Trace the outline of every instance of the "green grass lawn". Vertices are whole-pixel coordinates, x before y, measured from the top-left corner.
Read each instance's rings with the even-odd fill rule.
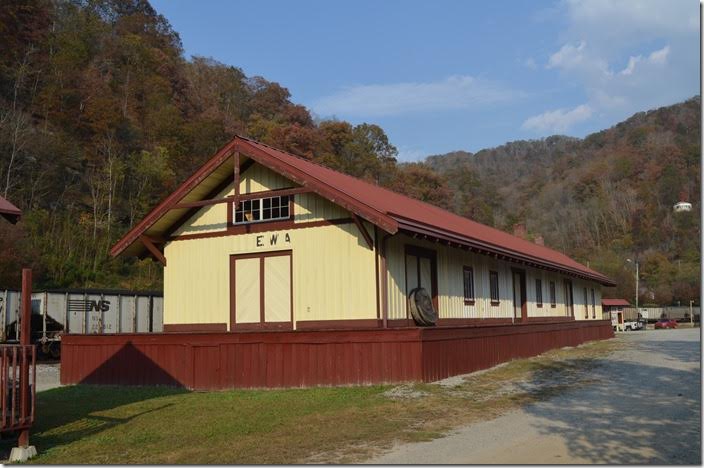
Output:
[[[381,386],[209,392],[189,392],[181,389],[144,387],[70,386],[37,393],[37,420],[30,439],[40,453],[33,463],[292,463],[310,461],[347,463],[361,460],[399,441],[427,440],[439,436],[451,428],[477,420],[491,418],[520,405],[568,389],[560,383],[568,376],[571,388],[587,381],[590,367],[598,364],[598,358],[618,347],[618,339],[551,352],[536,358],[520,360],[468,377],[451,388],[434,384],[409,384],[401,386]],[[520,383],[544,381],[545,385],[522,391]],[[1,442],[5,450],[13,444],[8,440]],[[390,389],[399,390],[394,397],[388,394]]]

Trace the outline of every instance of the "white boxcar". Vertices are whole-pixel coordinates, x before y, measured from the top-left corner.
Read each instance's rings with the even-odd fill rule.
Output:
[[[2,328],[0,331],[0,341],[4,342],[10,339],[19,340],[19,330],[16,326],[12,334],[8,334],[8,330],[10,326],[16,319],[19,314],[20,300],[20,292],[15,290],[9,290],[0,290],[0,325]]]
[[[58,349],[51,349],[51,344],[60,341],[61,334],[66,333],[78,334],[145,333],[163,331],[163,295],[158,292],[138,292],[123,290],[81,289],[36,291],[32,295],[32,341],[43,344],[43,351],[58,355]],[[0,291],[0,321],[2,325],[2,341],[18,339],[17,317],[20,313],[20,294],[17,290]]]

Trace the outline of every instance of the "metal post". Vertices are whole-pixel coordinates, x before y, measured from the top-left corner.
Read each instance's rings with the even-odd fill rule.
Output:
[[[149,326],[148,331],[151,332],[153,331],[153,296],[149,295]]]
[[[63,332],[65,333],[69,333],[70,332],[69,321],[69,293],[65,291],[65,301],[64,306],[65,304],[64,317],[64,322],[63,326],[64,326]]]
[[[134,294],[134,298],[132,310],[132,333],[136,333],[138,331],[137,324],[138,326],[137,317],[137,306],[138,296]]]
[[[46,320],[47,322],[48,304],[48,292],[45,291],[43,304],[42,311],[42,345],[45,346],[47,342],[47,325]]]
[[[87,294],[84,290],[83,297],[83,322],[84,334],[88,334],[89,332],[89,320],[90,316],[89,311],[89,307],[87,307]]]
[[[102,306],[104,302],[104,294],[102,291],[100,295],[99,309],[99,313],[100,315],[98,331],[99,335],[104,333],[104,318],[105,314],[104,314]]]
[[[118,303],[117,310],[117,328],[116,332],[121,334],[122,330],[122,295],[118,293],[117,298]]]

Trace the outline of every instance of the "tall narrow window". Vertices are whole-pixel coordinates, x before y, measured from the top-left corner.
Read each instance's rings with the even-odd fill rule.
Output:
[[[537,307],[542,307],[543,305],[542,283],[541,279],[537,279],[535,280],[536,292],[536,303]]]
[[[474,282],[473,268],[466,266],[463,269],[464,300],[465,305],[474,305],[475,301]]]
[[[587,288],[585,288],[583,289],[584,295],[584,301],[585,315],[585,319],[588,319],[589,317],[588,297]]]
[[[550,280],[549,284],[549,288],[550,302],[552,308],[556,307],[556,295],[555,282]]]
[[[492,305],[499,305],[499,281],[498,272],[494,271],[489,271],[490,287],[490,299]]]
[[[595,294],[595,290],[593,289],[591,289],[591,293],[592,313],[592,318],[595,319],[596,317],[596,309]]]

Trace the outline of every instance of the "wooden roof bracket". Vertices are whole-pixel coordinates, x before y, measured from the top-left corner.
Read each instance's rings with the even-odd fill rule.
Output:
[[[165,257],[162,252],[158,249],[151,238],[145,235],[140,235],[140,240],[142,243],[153,256],[157,260],[162,264],[165,268],[167,263]]]
[[[355,224],[364,238],[369,248],[373,250],[374,248],[374,243],[369,233],[364,225],[362,221],[356,213],[352,212],[351,214]]]

